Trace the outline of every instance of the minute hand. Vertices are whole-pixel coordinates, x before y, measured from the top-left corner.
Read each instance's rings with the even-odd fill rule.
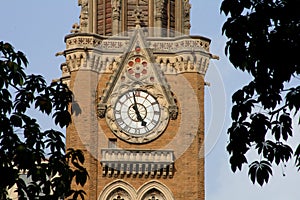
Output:
[[[140,121],[141,121],[141,125],[144,126],[146,126],[146,123],[141,116],[137,106],[137,103],[134,91],[133,92],[134,105],[133,108],[134,109],[137,116],[137,120]]]

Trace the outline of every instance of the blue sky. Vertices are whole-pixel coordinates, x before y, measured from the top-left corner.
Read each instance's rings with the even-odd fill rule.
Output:
[[[228,155],[225,149],[227,141],[227,129],[230,125],[231,96],[233,92],[246,83],[251,78],[233,68],[224,54],[224,49],[226,41],[225,37],[221,35],[221,27],[225,20],[225,16],[220,14],[219,8],[222,0],[191,0],[192,6],[192,35],[201,35],[212,39],[211,52],[220,56],[220,60],[212,60],[206,77],[206,81],[211,83],[211,86],[206,88],[206,137],[207,141],[206,152],[206,200],[218,200],[222,199],[239,200],[267,199],[278,200],[286,199],[289,200],[298,200],[300,197],[300,191],[298,185],[300,182],[300,176],[297,172],[292,162],[288,164],[286,168],[277,167],[274,172],[275,176],[271,178],[270,183],[262,187],[253,184],[248,180],[247,171],[240,172],[234,175],[231,171],[228,161]],[[16,49],[25,52],[29,60],[29,64],[28,73],[36,73],[44,75],[48,81],[60,77],[60,64],[65,61],[63,57],[55,57],[55,53],[65,49],[64,36],[70,32],[72,25],[79,20],[79,8],[77,5],[77,0],[29,0],[25,1],[9,0],[1,0],[0,7],[0,17],[1,21],[0,32],[0,40],[7,41],[14,45]],[[51,126],[49,122],[41,119],[41,122],[45,128]],[[281,175],[284,172],[286,176]]]

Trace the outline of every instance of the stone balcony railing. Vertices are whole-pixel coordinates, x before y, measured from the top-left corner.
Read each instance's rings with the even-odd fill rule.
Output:
[[[131,176],[135,177],[137,176],[141,177],[143,176],[147,177],[151,176],[152,178],[156,176],[166,178],[168,177],[172,179],[174,171],[174,154],[172,150],[135,150],[113,149],[101,149],[102,158],[101,160],[103,176],[113,177],[124,176]]]

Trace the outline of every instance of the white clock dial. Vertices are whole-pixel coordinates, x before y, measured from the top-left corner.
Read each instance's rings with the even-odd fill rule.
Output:
[[[115,121],[121,131],[128,134],[136,136],[142,136],[150,132],[158,126],[161,116],[161,109],[159,104],[153,96],[147,92],[142,90],[133,90],[125,93],[121,95],[115,104],[114,109],[114,115]]]

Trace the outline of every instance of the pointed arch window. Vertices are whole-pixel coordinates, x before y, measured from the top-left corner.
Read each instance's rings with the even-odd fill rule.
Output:
[[[143,196],[142,200],[166,200],[166,198],[163,193],[156,189],[151,189]]]
[[[105,200],[132,200],[132,199],[127,191],[121,188],[118,188],[114,190],[109,194],[107,199]]]

